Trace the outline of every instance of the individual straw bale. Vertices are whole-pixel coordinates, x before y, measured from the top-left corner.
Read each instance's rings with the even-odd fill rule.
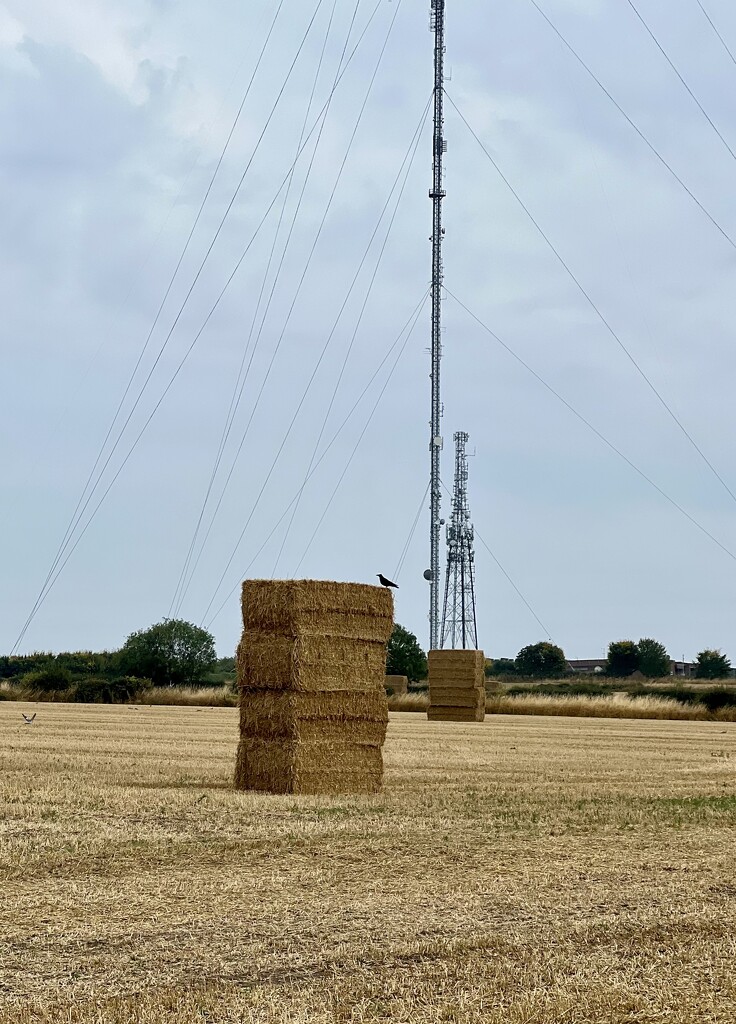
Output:
[[[385,642],[363,641],[341,637],[310,634],[294,637],[248,629],[243,632],[237,655],[238,686],[252,689],[291,690],[309,692],[343,691],[362,692],[383,692],[386,654]]]
[[[328,742],[287,742],[257,739],[241,739],[236,774],[236,788],[286,794],[308,794],[375,793],[380,790],[383,772],[382,752],[379,745],[355,744],[337,740]]]
[[[333,769],[342,772],[355,772],[366,768],[371,769],[377,764],[376,757],[380,755],[380,746],[376,744],[355,744],[339,739],[322,742],[308,742],[290,741],[285,743],[278,740],[246,739],[243,743],[246,757],[254,761],[259,759],[275,763],[279,762],[298,771],[323,771]]]
[[[485,709],[472,708],[466,707],[462,708],[456,707],[444,707],[430,706],[427,711],[428,721],[434,721],[457,722],[483,722],[485,718]]]
[[[434,682],[447,680],[450,685],[479,686],[484,686],[483,677],[477,673],[472,666],[470,668],[464,667],[456,668],[434,665],[430,670],[431,673],[429,677],[430,684]]]
[[[448,687],[484,687],[485,679],[484,671],[485,665],[485,659],[482,651],[468,650],[438,650],[429,652],[428,661],[430,691],[433,686]]]
[[[306,580],[246,580],[242,587],[242,609],[244,629],[262,631],[289,636],[296,636],[312,631],[322,635],[334,636],[383,644],[387,643],[393,629],[393,599],[390,591],[385,588],[370,585]]]
[[[435,664],[462,665],[471,665],[475,666],[479,663],[485,666],[485,658],[482,651],[474,649],[466,649],[442,648],[429,651],[429,655]]]
[[[430,694],[430,700],[431,706],[444,707],[464,707],[475,708],[485,701],[485,691],[480,691],[476,688],[470,689],[431,689]]]
[[[483,652],[478,650],[465,650],[443,649],[430,651],[428,657],[429,664],[433,667],[446,671],[452,671],[484,675],[485,659]]]
[[[354,742],[382,745],[385,739],[388,716],[386,697],[383,693],[324,692],[319,694],[252,690],[240,690],[240,735],[247,738],[307,740],[344,738]]]
[[[440,704],[443,696],[449,696],[467,692],[477,694],[484,692],[484,687],[473,684],[461,686],[457,685],[446,686],[443,679],[438,682],[434,682],[430,684],[430,689],[439,699]]]
[[[408,693],[408,677],[401,675],[385,675],[385,687],[388,691],[390,689],[394,695],[404,695]]]
[[[427,710],[427,717],[429,721],[465,721],[469,722],[475,720],[475,713],[474,709],[464,708],[452,708],[446,707],[430,706]]]
[[[343,742],[353,745],[381,748],[385,742],[386,726],[379,723],[364,721],[351,721],[340,723],[332,721],[309,720],[292,722],[290,730],[285,735],[269,729],[258,729],[245,727],[241,732],[241,737],[245,739],[267,740],[272,739],[281,742],[293,741],[302,744],[313,744]]]
[[[455,696],[438,701],[430,695],[430,703],[428,711],[429,720],[458,720],[483,721],[485,717],[485,693],[480,693],[476,690],[470,691],[457,691]]]

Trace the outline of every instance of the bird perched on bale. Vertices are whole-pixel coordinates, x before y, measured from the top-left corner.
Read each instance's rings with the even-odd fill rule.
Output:
[[[29,717],[22,713],[22,716],[24,720],[25,724],[32,724],[36,717],[36,713]]]
[[[398,585],[394,583],[388,579],[380,573],[377,575],[379,579],[380,584],[384,587],[389,588],[394,588],[398,589]]]

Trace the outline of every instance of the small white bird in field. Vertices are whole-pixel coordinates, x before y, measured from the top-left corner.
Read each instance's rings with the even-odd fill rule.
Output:
[[[24,720],[25,724],[32,724],[36,717],[37,712],[36,714],[35,712],[31,717],[25,715],[25,713],[21,713]]]

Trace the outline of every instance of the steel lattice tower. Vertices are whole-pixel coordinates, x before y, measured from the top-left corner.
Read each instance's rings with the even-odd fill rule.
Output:
[[[442,647],[478,650],[475,594],[474,531],[470,518],[467,489],[468,475],[468,457],[465,449],[470,436],[464,432],[456,432],[454,438],[456,451],[452,514],[446,531],[447,549],[447,562],[441,640]]]
[[[441,433],[442,406],[440,385],[442,288],[443,276],[442,249],[443,232],[442,219],[442,203],[446,194],[443,188],[443,159],[446,148],[443,131],[444,125],[445,0],[431,0],[430,28],[434,33],[434,122],[433,145],[433,183],[429,194],[433,205],[432,250],[431,322],[431,391],[430,454],[431,458],[430,497],[430,568],[426,575],[430,584],[430,608],[429,612],[430,634],[429,649],[437,649],[440,645],[439,597],[440,575],[441,493],[440,461],[443,444]]]

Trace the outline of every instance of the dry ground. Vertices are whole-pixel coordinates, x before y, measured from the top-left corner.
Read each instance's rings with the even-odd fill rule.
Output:
[[[238,1022],[472,1022],[476,1024],[619,1024],[623,1022],[736,1022],[736,724],[495,716],[482,725],[429,724],[421,716],[393,715],[386,750],[386,793],[371,799],[303,799],[236,794],[230,789],[238,715],[230,709],[42,705],[33,726],[23,726],[20,703],[0,703],[0,1024],[234,1024]]]

